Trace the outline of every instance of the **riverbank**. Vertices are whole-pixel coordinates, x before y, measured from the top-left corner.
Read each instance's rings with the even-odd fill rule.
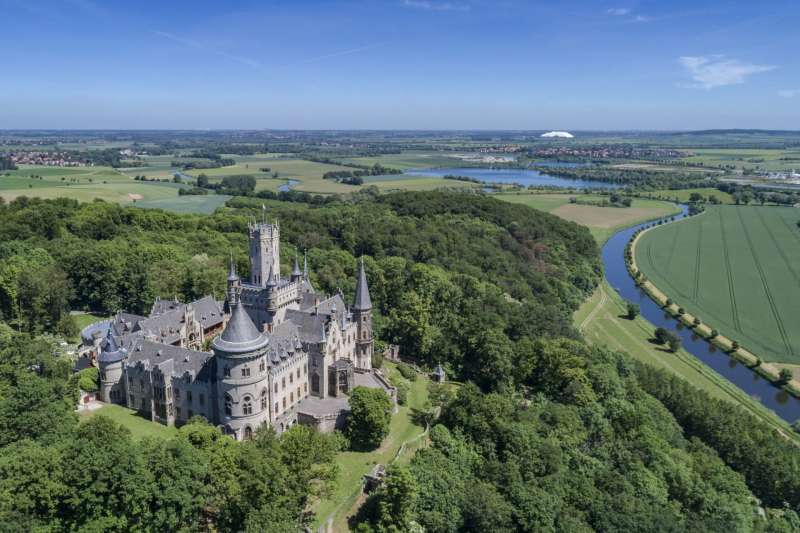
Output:
[[[771,382],[771,383],[796,397],[800,397],[800,381],[793,379],[784,384],[780,381],[779,368],[772,364],[763,362],[760,357],[748,350],[739,346],[734,349],[734,341],[723,335],[719,334],[714,335],[714,328],[704,323],[696,323],[697,317],[687,312],[681,313],[682,307],[651,282],[646,279],[638,279],[637,284],[656,304],[686,327],[690,329],[697,335]],[[635,233],[630,242],[630,252],[627,264],[629,274],[635,279],[640,271],[636,262],[636,247],[643,235],[657,226],[651,226]],[[670,223],[679,224],[688,218],[684,218]],[[694,216],[705,216],[704,212]]]

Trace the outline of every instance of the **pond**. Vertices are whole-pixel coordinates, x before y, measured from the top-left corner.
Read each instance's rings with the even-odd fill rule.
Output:
[[[469,177],[483,182],[494,183],[519,184],[526,187],[532,186],[537,187],[555,187],[577,189],[610,189],[619,188],[617,184],[599,181],[563,178],[555,176],[533,169],[512,169],[504,168],[500,169],[464,167],[462,168],[436,168],[407,170],[403,173],[410,176],[431,177],[443,177],[448,175]],[[559,166],[569,166],[573,167],[579,165],[575,163],[563,163]]]
[[[641,315],[655,326],[667,328],[680,336],[684,349],[692,354],[749,395],[773,411],[787,422],[792,423],[800,419],[800,400],[785,392],[701,338],[697,337],[690,328],[685,327],[669,315],[635,284],[628,272],[624,259],[624,252],[626,245],[636,230],[649,224],[645,223],[620,231],[608,240],[601,251],[607,281],[625,300],[639,304]],[[686,216],[687,207],[683,205],[683,213],[676,219]],[[666,352],[663,357],[671,357]]]

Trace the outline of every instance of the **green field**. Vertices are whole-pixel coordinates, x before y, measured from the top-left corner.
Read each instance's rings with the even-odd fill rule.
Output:
[[[685,158],[686,162],[701,163],[706,167],[725,167],[732,166],[740,170],[744,168],[751,170],[773,171],[788,170],[800,168],[800,149],[738,148],[729,149],[691,149],[692,156]]]
[[[794,208],[741,206],[712,206],[702,215],[654,229],[643,236],[636,250],[636,260],[640,269],[655,285],[691,314],[698,316],[706,323],[766,361],[789,363],[800,363],[800,327],[796,321],[800,310],[800,231],[796,224],[800,216],[800,211]]]
[[[700,188],[698,189],[670,190],[660,190],[644,193],[653,197],[674,200],[684,203],[688,202],[692,193],[697,193],[701,195],[706,199],[713,195],[721,202],[727,204],[733,203],[733,199],[729,193],[713,188]]]
[[[132,176],[108,167],[56,167],[22,166],[17,170],[0,173],[0,196],[8,201],[21,196],[48,198],[70,198],[85,202],[97,199],[128,205],[135,205],[147,208],[158,208],[178,212],[211,213],[217,207],[223,204],[230,197],[224,196],[178,196],[178,189],[185,186],[174,183],[154,181],[148,182],[134,180]]]
[[[570,198],[576,198],[580,201],[593,202],[599,202],[607,197],[601,195],[573,194],[534,194],[522,192],[523,193],[501,193],[493,195],[499,199],[513,203],[518,203],[557,215],[563,218],[588,227],[595,238],[601,244],[617,231],[637,223],[669,215],[679,213],[679,209],[672,203],[657,200],[641,199],[634,199],[630,208],[605,207],[570,203]]]

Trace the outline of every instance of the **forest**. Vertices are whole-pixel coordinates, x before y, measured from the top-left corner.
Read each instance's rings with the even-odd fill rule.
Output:
[[[100,416],[79,424],[72,410],[78,389],[67,362],[39,336],[46,332],[74,330],[68,310],[147,312],[156,296],[174,296],[186,300],[210,294],[223,298],[227,259],[232,252],[239,272],[248,273],[246,227],[252,218],[280,221],[284,268],[307,249],[312,281],[319,292],[343,290],[347,301],[352,296],[358,258],[364,256],[375,313],[376,338],[399,345],[402,354],[424,366],[444,365],[452,379],[464,383],[457,393],[432,394],[442,413],[430,434],[431,445],[417,452],[408,467],[391,468],[385,484],[371,496],[351,527],[363,532],[414,531],[792,531],[799,529],[796,448],[729,405],[710,402],[688,384],[667,379],[633,363],[629,356],[587,346],[573,327],[571,314],[599,283],[602,272],[597,246],[586,228],[536,210],[469,193],[427,192],[361,196],[319,203],[238,197],[212,216],[180,215],[97,202],[19,198],[0,207],[0,313],[5,324],[0,331],[0,523],[7,529],[122,531],[205,530],[294,531],[309,522],[305,503],[336,481],[331,457],[343,446],[339,435],[325,438],[300,427],[278,437],[267,429],[245,444],[231,441],[200,419],[186,425],[172,439],[135,441],[123,428]]]

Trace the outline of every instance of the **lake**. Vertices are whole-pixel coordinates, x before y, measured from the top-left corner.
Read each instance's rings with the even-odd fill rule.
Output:
[[[617,184],[606,182],[563,178],[555,176],[533,169],[498,169],[466,167],[462,168],[438,168],[406,170],[403,174],[412,176],[441,177],[449,175],[469,177],[483,182],[492,183],[519,184],[526,187],[532,186],[539,187],[555,187],[577,189],[610,189],[619,188]],[[558,166],[566,166],[573,167],[579,165],[574,163],[562,163]]]

